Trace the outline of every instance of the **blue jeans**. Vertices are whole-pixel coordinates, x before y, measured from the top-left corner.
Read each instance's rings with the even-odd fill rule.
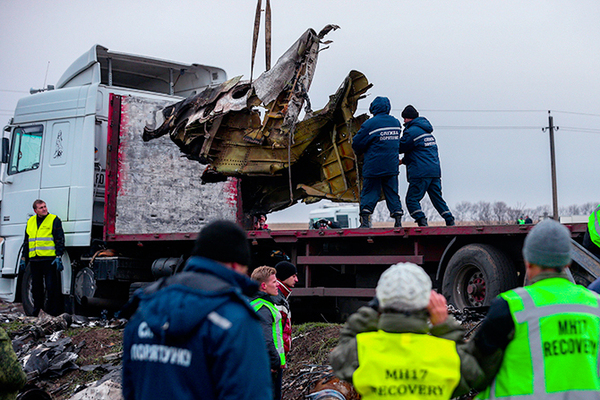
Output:
[[[375,177],[371,178],[363,177],[363,187],[361,192],[360,207],[360,214],[372,214],[376,206],[380,199],[382,188],[386,203],[386,204],[391,216],[403,213],[401,202],[398,193],[398,175],[390,175],[392,176]]]
[[[442,197],[441,178],[421,178],[409,180],[409,185],[406,196],[406,206],[411,216],[415,221],[425,217],[420,205],[420,202],[427,192],[434,207],[441,216],[448,222],[454,219],[446,203]]]

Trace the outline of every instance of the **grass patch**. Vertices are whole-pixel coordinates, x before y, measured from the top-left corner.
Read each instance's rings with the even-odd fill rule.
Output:
[[[316,328],[325,328],[337,325],[339,324],[335,324],[320,322],[308,322],[310,323],[306,323],[299,325],[295,325],[292,327],[293,331],[293,335],[296,336],[301,335]]]
[[[29,327],[29,324],[27,324],[23,322],[18,320],[14,320],[7,323],[2,323],[1,327],[10,335],[13,333],[23,330]]]

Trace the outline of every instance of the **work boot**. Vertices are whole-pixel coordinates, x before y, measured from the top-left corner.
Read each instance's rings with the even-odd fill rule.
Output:
[[[454,217],[449,217],[451,218],[446,219],[446,226],[455,226],[455,221]]]
[[[402,227],[402,222],[403,212],[397,212],[392,215],[392,216],[394,219],[395,220],[394,227]]]
[[[418,219],[417,218],[416,222],[418,226],[423,227],[428,226],[428,223],[426,217],[422,217]]]
[[[371,218],[370,220],[371,214],[360,214],[360,224],[359,228],[371,228]]]

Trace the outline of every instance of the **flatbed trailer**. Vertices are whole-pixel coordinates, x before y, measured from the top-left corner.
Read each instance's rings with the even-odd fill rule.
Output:
[[[533,225],[458,225],[449,227],[443,226],[358,229],[328,229],[249,231],[249,237],[258,260],[266,260],[274,250],[284,252],[299,269],[299,281],[290,299],[297,304],[294,311],[299,318],[311,318],[316,311],[328,320],[342,318],[374,297],[376,284],[382,272],[392,264],[400,262],[411,262],[422,266],[431,277],[435,288],[446,296],[449,302],[458,308],[487,306],[499,293],[524,284],[524,265],[521,253],[524,239]],[[586,286],[600,274],[600,263],[589,257],[579,244],[582,239],[587,227],[584,223],[565,224],[571,233],[573,241],[574,261],[571,270],[575,281]]]

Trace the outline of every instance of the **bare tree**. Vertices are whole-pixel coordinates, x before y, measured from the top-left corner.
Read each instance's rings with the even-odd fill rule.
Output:
[[[496,223],[501,224],[503,224],[507,222],[508,214],[508,207],[506,203],[502,201],[498,201],[493,204],[492,209],[493,214],[496,220]]]
[[[516,223],[517,219],[524,214],[525,205],[518,202],[515,207],[510,207],[507,211],[507,222]]]
[[[463,201],[457,204],[456,204],[453,210],[453,215],[457,221],[472,221],[472,213],[473,205],[467,201]]]
[[[392,219],[391,217],[385,201],[379,201],[376,206],[374,211],[372,215],[372,221],[375,222],[380,222],[391,221]]]
[[[489,223],[493,221],[492,209],[491,204],[488,202],[481,201],[477,203],[476,202],[475,207],[478,221],[485,223]]]
[[[580,206],[580,211],[582,214],[583,215],[590,215],[596,208],[600,202],[588,202],[590,203],[586,203]]]

